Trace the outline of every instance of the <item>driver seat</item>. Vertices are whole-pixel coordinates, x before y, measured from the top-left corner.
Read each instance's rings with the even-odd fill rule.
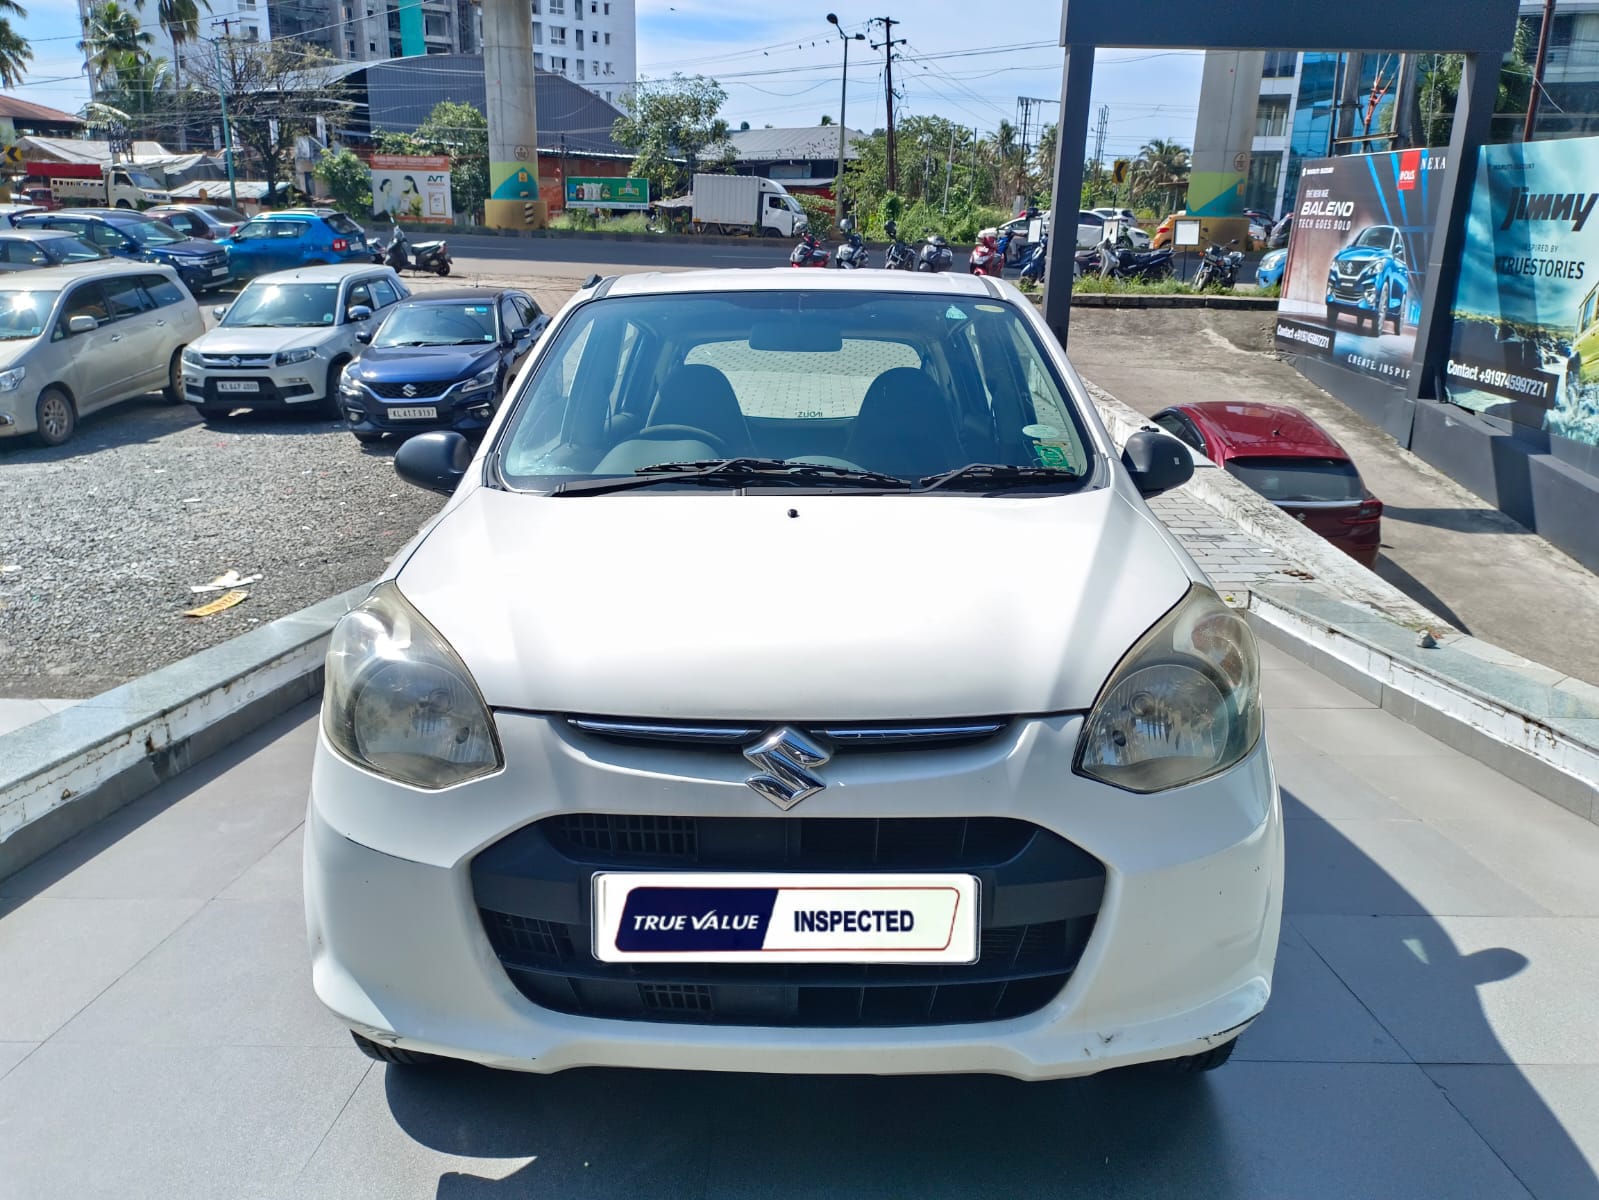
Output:
[[[705,364],[677,366],[665,377],[645,428],[667,425],[685,426],[705,431],[719,439],[729,457],[745,457],[753,454],[753,444],[746,420],[730,382],[719,369]]]
[[[899,367],[883,372],[870,385],[852,425],[843,458],[862,467],[910,478],[943,472],[964,461],[947,397],[935,379],[921,368]]]

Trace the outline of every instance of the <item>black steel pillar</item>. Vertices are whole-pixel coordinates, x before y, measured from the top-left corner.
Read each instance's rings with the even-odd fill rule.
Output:
[[[1432,239],[1408,396],[1413,399],[1444,399],[1443,385],[1452,339],[1452,311],[1466,238],[1466,230],[1481,149],[1488,132],[1497,92],[1501,57],[1497,55],[1466,54],[1459,88],[1442,193],[1438,203],[1439,225]]]
[[[1067,341],[1078,224],[1070,201],[1080,201],[1095,53],[1094,45],[1067,45],[1065,51],[1061,90],[1061,105],[1057,136],[1057,158],[1053,191],[1051,231],[1047,254],[1043,306],[1044,318],[1063,346]]]

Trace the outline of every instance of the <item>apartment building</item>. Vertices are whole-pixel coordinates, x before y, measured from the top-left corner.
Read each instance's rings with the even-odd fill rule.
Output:
[[[534,66],[573,81],[609,103],[616,103],[635,81],[637,64],[635,0],[532,0]]]

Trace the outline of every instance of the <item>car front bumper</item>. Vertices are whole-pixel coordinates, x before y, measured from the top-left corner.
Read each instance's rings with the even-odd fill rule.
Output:
[[[225,405],[240,408],[265,409],[290,409],[316,403],[325,396],[328,382],[327,360],[320,355],[311,359],[285,366],[245,366],[238,369],[221,370],[184,363],[184,399],[192,405]],[[224,383],[254,385],[253,391],[223,391]]]
[[[1269,996],[1281,914],[1284,827],[1265,741],[1238,766],[1208,781],[1148,797],[1125,793],[1070,773],[1080,716],[1017,720],[1001,735],[976,747],[834,759],[827,771],[840,783],[804,801],[806,818],[1010,816],[1057,834],[1104,864],[1104,889],[1091,934],[1064,988],[1034,1011],[1006,1020],[882,1027],[697,1024],[578,1015],[534,1004],[515,986],[486,934],[472,872],[475,857],[513,832],[555,813],[614,813],[787,820],[744,784],[749,767],[735,751],[722,761],[660,757],[648,749],[593,744],[558,718],[501,712],[496,717],[507,767],[494,775],[433,794],[383,780],[345,761],[319,738],[306,828],[305,897],[314,991],[353,1030],[381,1044],[539,1073],[594,1066],[799,1073],[995,1073],[1026,1079],[1066,1077],[1201,1052],[1232,1039],[1261,1012]]]
[[[423,432],[445,430],[474,435],[483,433],[492,421],[497,405],[496,392],[491,389],[461,397],[459,384],[455,384],[441,396],[388,399],[377,397],[364,388],[358,395],[342,389],[339,396],[341,406],[353,431],[359,433],[406,435]],[[390,416],[392,409],[433,408],[437,414],[434,418],[405,418]]]

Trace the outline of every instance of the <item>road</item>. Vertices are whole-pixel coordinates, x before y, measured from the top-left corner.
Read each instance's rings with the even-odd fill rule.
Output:
[[[1599,1195],[1599,1035],[1591,1018],[1599,983],[1599,831],[1270,650],[1263,684],[1287,819],[1286,926],[1272,1002],[1224,1069],[1180,1080],[1137,1073],[1032,1085],[991,1077],[842,1078],[581,1070],[540,1078],[459,1066],[414,1071],[369,1063],[311,994],[300,892],[301,831],[317,719],[307,706],[119,812],[0,887],[0,1196],[22,1200],[277,1198],[284,1200],[528,1197],[1060,1197],[1261,1200],[1306,1197],[1592,1200]]]

